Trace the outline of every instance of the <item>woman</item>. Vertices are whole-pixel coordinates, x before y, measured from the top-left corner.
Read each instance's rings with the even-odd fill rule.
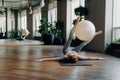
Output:
[[[101,32],[103,31],[99,31],[95,33],[93,37],[89,40],[88,41],[84,41],[78,46],[72,49],[68,49],[70,48],[70,44],[71,44],[74,31],[76,25],[78,25],[79,20],[80,22],[80,17],[78,17],[74,23],[74,26],[70,33],[69,38],[66,44],[65,44],[63,48],[63,52],[64,56],[60,57],[52,58],[43,58],[39,60],[36,61],[53,61],[66,60],[70,62],[74,62],[74,63],[78,61],[79,60],[99,60],[103,58],[91,57],[85,57],[81,55],[78,55],[78,52],[80,52],[82,48],[90,42],[92,41],[90,40],[92,40],[97,36],[103,33]]]

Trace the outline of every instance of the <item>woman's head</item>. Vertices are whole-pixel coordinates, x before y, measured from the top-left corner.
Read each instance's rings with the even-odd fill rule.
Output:
[[[71,51],[71,53],[70,51],[68,55],[67,53],[67,60],[74,63],[78,61],[78,56],[76,52],[75,51]]]

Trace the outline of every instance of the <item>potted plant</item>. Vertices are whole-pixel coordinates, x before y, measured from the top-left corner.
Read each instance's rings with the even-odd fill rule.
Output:
[[[120,39],[116,39],[118,40],[115,40],[111,43],[110,43],[106,49],[106,53],[112,55],[116,57],[120,57]]]
[[[57,45],[62,45],[64,41],[63,38],[64,40],[63,34],[64,36],[63,32],[64,33],[63,29],[64,31],[64,22],[60,20],[58,20],[55,24],[56,28],[55,31],[55,35],[54,44]]]
[[[75,15],[80,16],[81,20],[85,18],[86,15],[87,17],[88,13],[88,9],[85,7],[80,6],[74,9]]]
[[[0,38],[4,37],[3,36],[2,28],[0,28]]]
[[[9,31],[10,37],[9,35],[10,39],[12,39],[16,38],[17,32],[18,31],[11,29],[13,30]]]
[[[116,39],[118,40],[114,40],[111,44],[111,46],[115,49],[120,49],[120,39]]]
[[[42,41],[44,41],[44,44],[53,44],[54,38],[54,29],[55,29],[53,24],[48,22],[49,21],[45,18],[43,18],[40,20],[41,24],[39,27],[39,30],[38,31],[41,35]]]

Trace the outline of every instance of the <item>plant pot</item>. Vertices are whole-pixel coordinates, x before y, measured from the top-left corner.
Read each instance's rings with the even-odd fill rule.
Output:
[[[3,33],[0,33],[0,38],[3,38]]]
[[[115,43],[111,43],[111,47],[114,49],[120,49],[120,44]]]
[[[106,49],[106,53],[116,57],[119,57],[120,59],[120,44],[112,43],[111,44],[110,43]]]
[[[49,45],[53,44],[54,40],[54,35],[52,34],[43,34],[42,37],[42,39],[45,45]]]
[[[55,38],[54,40],[54,44],[57,45],[62,45],[63,43],[63,39],[59,38]]]

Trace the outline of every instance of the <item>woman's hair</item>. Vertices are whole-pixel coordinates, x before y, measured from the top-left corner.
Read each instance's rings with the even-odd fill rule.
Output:
[[[71,51],[67,53],[68,55],[67,59],[66,57],[65,59],[67,62],[74,63],[78,61],[78,57],[76,52],[75,51]]]

